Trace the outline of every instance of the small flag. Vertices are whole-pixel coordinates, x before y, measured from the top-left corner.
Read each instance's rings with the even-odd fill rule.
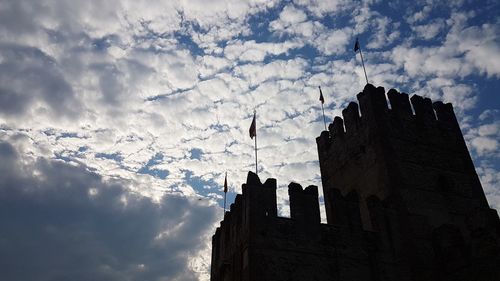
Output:
[[[319,99],[320,100],[323,105],[324,103],[324,99],[321,88],[319,85],[320,96]]]
[[[357,37],[356,40],[354,48],[354,52],[357,52],[360,48],[359,41]]]
[[[227,184],[227,171],[226,173],[224,183],[224,193],[227,193],[228,189]]]
[[[249,132],[249,134],[252,140],[256,135],[256,114],[254,111],[254,115],[253,120],[250,127]]]

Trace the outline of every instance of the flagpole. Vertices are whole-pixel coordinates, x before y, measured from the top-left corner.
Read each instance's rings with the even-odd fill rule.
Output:
[[[326,123],[326,119],[324,109],[324,98],[322,93],[321,86],[318,86],[320,93],[320,97],[319,99],[321,103],[323,115],[324,124],[325,128],[325,131],[327,131]]]
[[[256,175],[258,175],[258,169],[257,162],[258,164],[257,155],[257,133],[255,133],[255,163],[256,171]],[[254,110],[254,111],[255,121],[256,119],[256,110]],[[257,130],[257,126],[255,126],[255,131]]]
[[[227,187],[227,170],[225,174],[224,189],[224,213],[225,215],[226,207],[226,203]]]
[[[324,109],[323,103],[320,105],[322,105],[323,117],[324,121],[325,131],[327,131],[326,122],[325,114]]]
[[[369,83],[368,80],[365,67],[361,48],[359,45],[360,57],[361,55],[362,64],[364,71],[366,81],[367,85]]]
[[[226,210],[226,196],[227,192],[224,192],[224,214]]]

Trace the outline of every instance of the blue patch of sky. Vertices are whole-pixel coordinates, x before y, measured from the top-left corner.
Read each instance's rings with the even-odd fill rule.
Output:
[[[277,55],[269,55],[265,57],[263,62],[266,64],[271,62],[275,60],[288,60],[294,58],[300,57],[310,61],[314,61],[314,60],[319,54],[318,50],[314,47],[308,44],[303,46],[304,47],[290,49],[288,52]]]
[[[220,124],[211,124],[209,127],[209,129],[211,129],[215,130],[219,132],[229,131],[230,129],[228,125]]]
[[[57,135],[56,140],[58,140],[62,138],[75,138],[86,139],[90,137],[85,136],[79,136],[78,133],[71,133],[65,132],[67,133],[61,133],[58,137]]]
[[[263,12],[257,13],[249,17],[247,22],[248,22],[251,33],[250,35],[242,38],[248,40],[254,40],[258,43],[260,42],[264,42],[277,41],[275,40],[269,40],[275,37],[269,30],[269,24],[278,18],[283,5],[280,6]]]
[[[119,36],[111,34],[112,35],[107,35],[100,38],[96,38],[91,41],[91,46],[92,44],[93,51],[105,51],[105,50],[113,45],[119,45],[120,40]]]
[[[190,150],[190,154],[191,154],[190,158],[193,159],[201,160],[201,159],[203,155],[204,154],[202,150],[198,148],[194,148]]]
[[[219,183],[212,180],[204,180],[197,176],[193,176],[193,171],[184,170],[185,174],[185,180],[186,184],[190,186],[194,189],[202,196],[207,196],[212,193],[217,193],[224,197],[223,186],[223,182]],[[230,204],[235,201],[236,193],[230,191],[232,186],[231,179],[228,179],[229,192],[227,194],[227,203],[226,207],[229,208]],[[223,198],[218,201],[219,207],[223,207]]]
[[[164,155],[160,153],[156,153],[150,160],[148,160],[147,164],[138,170],[137,173],[142,174],[147,174],[161,179],[165,179],[169,174],[169,170],[158,169],[154,168],[154,166],[162,162]]]
[[[193,56],[203,56],[204,54],[204,50],[197,45],[193,40],[191,36],[182,32],[176,32],[175,31],[174,36],[177,40],[181,46],[188,50]]]
[[[219,188],[222,192],[222,187],[223,183],[216,183],[211,179],[207,181],[198,176],[193,176],[193,171],[183,170],[184,173],[185,171],[185,178],[186,183],[203,195],[206,195],[215,191],[213,190]]]
[[[484,79],[480,82],[476,86],[477,91],[482,94],[478,96],[478,98],[475,110],[476,110],[478,115],[482,113],[484,110],[491,109],[500,109],[500,98],[498,95],[498,90],[500,87],[500,80],[492,78],[476,77],[472,76],[473,81],[477,81],[480,79]]]
[[[95,156],[97,158],[101,158],[106,159],[113,160],[117,162],[121,162],[123,160],[123,156],[119,153],[96,153]]]
[[[89,147],[87,146],[82,146],[78,148],[78,152],[84,152],[88,151]]]

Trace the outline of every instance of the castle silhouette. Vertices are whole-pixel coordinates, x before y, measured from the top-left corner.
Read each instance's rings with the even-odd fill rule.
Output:
[[[335,117],[333,123],[316,139],[323,185],[327,224],[321,223],[317,187],[312,185],[304,189],[295,182],[288,186],[291,218],[277,217],[276,190],[276,179],[267,179],[263,185],[257,175],[249,171],[247,180],[212,238],[211,281],[324,281],[328,280],[353,281],[383,281],[446,280],[489,281],[500,280],[500,222],[497,212],[489,207],[451,105],[414,95],[410,100],[407,94],[392,89],[387,92],[391,108],[388,107],[384,88],[369,84],[357,96],[360,105],[352,102],[342,112],[343,118]]]

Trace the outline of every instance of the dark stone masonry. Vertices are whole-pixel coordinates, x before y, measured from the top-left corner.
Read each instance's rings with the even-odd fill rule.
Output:
[[[451,105],[414,95],[410,100],[407,94],[392,89],[387,92],[390,104],[389,109],[384,88],[369,84],[357,96],[360,105],[352,102],[342,112],[343,118],[335,117],[333,124],[316,139],[317,143],[327,218],[327,224],[321,223],[317,187],[312,185],[304,189],[294,182],[289,185],[290,218],[277,217],[276,179],[269,179],[263,184],[255,173],[249,172],[247,182],[242,186],[243,194],[238,194],[212,238],[211,281],[386,281],[431,281],[438,280],[489,281],[500,280],[500,222],[497,212],[489,207]]]

